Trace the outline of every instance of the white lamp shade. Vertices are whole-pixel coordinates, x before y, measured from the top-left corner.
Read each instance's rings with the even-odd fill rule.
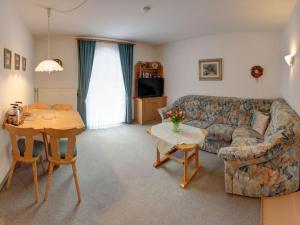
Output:
[[[286,62],[289,66],[292,66],[294,62],[294,56],[290,54],[288,56],[287,54],[284,58]]]
[[[36,72],[47,72],[49,73],[59,71],[63,71],[63,69],[56,61],[48,59],[49,60],[45,60],[40,63],[35,69]]]

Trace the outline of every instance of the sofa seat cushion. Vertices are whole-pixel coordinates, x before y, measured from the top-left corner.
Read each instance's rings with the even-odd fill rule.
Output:
[[[205,121],[194,120],[190,120],[192,121],[187,121],[183,122],[184,124],[195,127],[203,129],[205,129],[211,125],[213,123]]]
[[[262,139],[263,141],[264,137],[264,136],[260,134],[256,131],[251,128],[251,127],[246,126],[243,126],[236,128],[232,135],[232,138],[233,140],[237,138],[253,138]]]
[[[207,139],[210,140],[216,140],[214,141],[222,140],[228,142],[230,142],[232,139],[232,133],[234,132],[235,128],[234,126],[226,124],[213,124],[207,128],[208,134]]]
[[[231,147],[238,147],[249,146],[256,145],[260,143],[263,143],[263,139],[259,139],[254,137],[238,137],[234,138],[231,144]]]
[[[251,127],[246,126],[242,126],[237,128],[236,128],[232,135],[232,138],[233,140],[231,144],[232,147],[237,147],[255,145],[261,143],[264,141],[264,136],[260,134],[256,131],[251,128]]]

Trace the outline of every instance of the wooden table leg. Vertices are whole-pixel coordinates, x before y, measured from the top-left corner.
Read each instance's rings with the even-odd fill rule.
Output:
[[[157,147],[156,152],[156,160],[153,165],[156,169],[158,167],[170,159],[168,158],[170,157],[165,156],[162,158],[160,158],[160,153]]]
[[[195,167],[191,173],[188,172],[189,161],[187,156],[187,152],[185,150],[184,155],[183,167],[184,173],[184,177],[182,183],[179,185],[183,188],[185,188],[189,183],[193,176],[195,176],[200,168],[199,163],[198,145],[195,145],[194,149],[194,153]]]
[[[195,145],[195,166],[196,168],[200,168],[199,159],[199,146],[197,145]]]
[[[185,150],[184,154],[183,169],[184,175],[182,183],[179,185],[183,188],[185,188],[189,181],[188,176],[188,167],[189,163],[187,157],[187,153]]]
[[[46,157],[46,161],[48,158],[48,139],[46,134],[44,133],[42,133],[43,140],[44,144],[44,148]]]

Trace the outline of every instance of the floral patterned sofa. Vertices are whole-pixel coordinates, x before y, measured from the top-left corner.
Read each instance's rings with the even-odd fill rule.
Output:
[[[159,110],[162,120],[166,120],[166,112],[171,109],[175,108],[184,110],[186,114],[186,124],[201,128],[205,128],[208,132],[208,136],[202,149],[216,154],[224,160],[225,166],[225,192],[253,197],[272,196],[296,191],[299,187],[300,133],[300,119],[296,112],[282,99],[245,99],[225,97],[221,97],[190,95],[180,98],[170,105]],[[269,114],[271,118],[269,125],[264,136],[251,129],[250,124],[254,109]]]

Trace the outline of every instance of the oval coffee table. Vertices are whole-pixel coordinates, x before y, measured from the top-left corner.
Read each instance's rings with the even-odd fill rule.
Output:
[[[156,168],[168,161],[172,160],[180,164],[183,168],[183,180],[180,185],[183,189],[186,187],[192,178],[192,177],[196,175],[200,168],[199,159],[199,146],[203,146],[206,135],[209,133],[204,129],[197,128],[182,124],[181,124],[180,128],[180,132],[176,133],[172,130],[172,123],[162,123],[151,127],[147,129],[148,134],[157,138],[159,142],[156,151],[156,160],[153,165]],[[189,164],[194,161],[194,166],[193,170],[189,173]],[[159,147],[161,142],[163,142],[162,144],[165,148],[163,152]],[[164,156],[161,159],[161,154]]]

